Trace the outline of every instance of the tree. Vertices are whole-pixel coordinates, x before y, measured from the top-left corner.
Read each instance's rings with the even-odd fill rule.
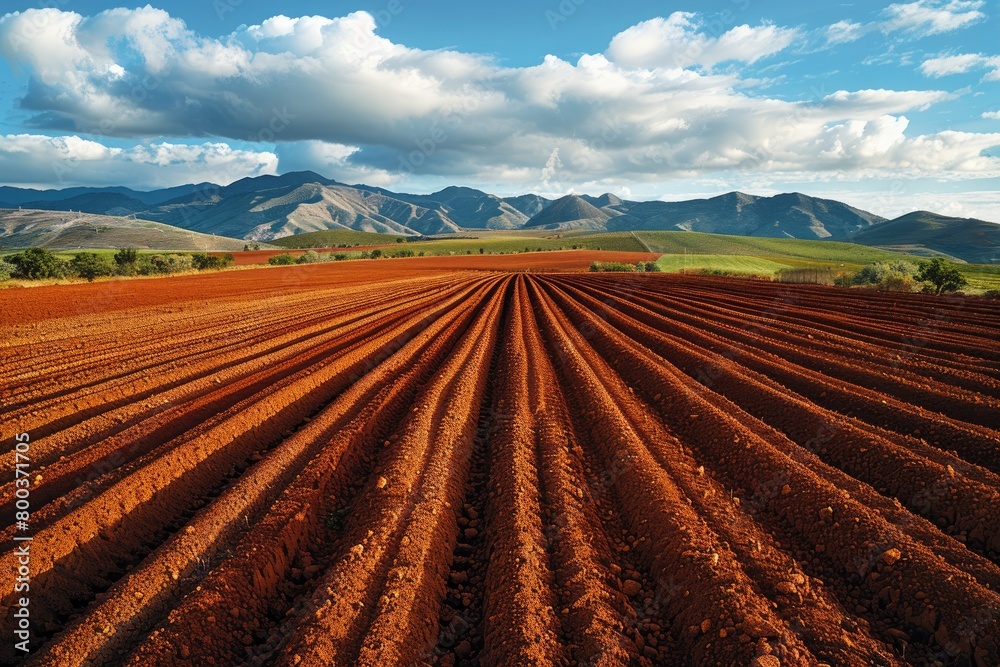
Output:
[[[17,268],[14,277],[36,280],[35,279],[55,278],[64,277],[66,270],[66,263],[44,248],[29,248],[23,252],[9,257],[7,261]]]
[[[97,277],[113,275],[114,271],[114,267],[111,261],[107,257],[91,252],[84,252],[75,254],[70,262],[70,266],[77,275],[91,282]]]
[[[138,251],[134,248],[120,248],[113,257],[115,264],[121,267],[131,264],[135,264],[138,258]]]
[[[382,257],[382,253],[380,249],[375,249],[371,251],[370,256],[371,259],[377,259]]]
[[[936,295],[943,292],[955,291],[968,284],[964,276],[953,266],[940,257],[935,257],[928,261],[920,263],[916,278],[921,281],[928,282],[934,286]]]
[[[136,248],[121,248],[114,254],[113,259],[117,273],[121,275],[135,275],[138,271],[137,265],[139,256]]]

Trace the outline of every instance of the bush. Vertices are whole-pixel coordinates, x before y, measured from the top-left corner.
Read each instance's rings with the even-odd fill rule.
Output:
[[[303,255],[296,259],[296,264],[306,264],[317,263],[323,261],[322,256],[318,253],[311,249],[306,251]]]
[[[397,258],[403,258],[414,257],[415,255],[414,251],[409,249],[404,249],[397,251],[390,256]]]
[[[137,263],[137,272],[141,275],[164,275],[191,270],[194,266],[191,255],[183,254],[158,254],[156,255],[144,255],[140,257]]]
[[[991,289],[984,292],[983,297],[989,299],[1000,299],[1000,289]],[[0,267],[2,267],[2,261],[0,261]],[[2,268],[0,268],[0,271],[2,271]]]
[[[632,272],[636,271],[636,266],[627,263],[619,262],[604,262],[594,261],[590,266],[589,271],[594,272]]]
[[[139,254],[137,249],[125,247],[127,248],[120,248],[113,257],[114,263],[119,267],[131,264],[132,266],[137,262]]]
[[[221,270],[233,264],[234,258],[230,252],[222,255],[209,255],[205,253],[195,253],[191,255],[192,266],[199,270]]]
[[[854,284],[871,286],[875,286],[881,289],[893,291],[912,291],[914,284],[914,277],[918,268],[911,263],[904,261],[891,261],[887,262],[877,262],[864,267],[861,271],[854,276]]]
[[[378,249],[374,249],[369,253],[369,257],[372,259],[378,259],[382,257],[382,251]]]
[[[0,259],[0,282],[3,282],[11,279],[11,278],[17,270],[15,266],[4,259]]]
[[[348,255],[345,253],[334,253],[333,256],[333,260],[336,261],[343,261],[348,259]]]
[[[12,277],[22,278],[32,280],[63,277],[67,270],[67,264],[48,250],[41,248],[29,248],[23,252],[10,256],[7,262],[15,267]]]
[[[70,262],[70,266],[75,274],[92,282],[96,277],[109,276],[114,274],[114,264],[108,257],[91,252],[84,252],[76,254]]]
[[[913,292],[916,285],[912,275],[910,275],[895,271],[891,271],[882,279],[878,286],[882,290],[898,292]]]
[[[291,254],[286,253],[271,257],[268,261],[269,265],[281,266],[294,264],[296,260]]]
[[[969,283],[957,268],[940,257],[935,257],[928,261],[920,263],[919,271],[916,276],[917,280],[930,283],[934,288],[934,294],[957,291]]]
[[[134,248],[122,248],[117,251],[113,257],[115,268],[115,274],[126,276],[135,276],[138,272],[137,264],[139,256],[138,251]]]
[[[844,273],[837,275],[834,279],[834,285],[840,287],[850,287],[853,285],[858,284],[856,280],[856,274],[850,273]]]

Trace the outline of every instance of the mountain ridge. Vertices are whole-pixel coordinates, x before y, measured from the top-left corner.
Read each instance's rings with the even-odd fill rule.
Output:
[[[571,194],[552,200],[533,193],[504,198],[474,188],[452,185],[430,194],[399,193],[376,186],[344,184],[310,171],[242,178],[226,186],[202,183],[145,192],[123,187],[40,190],[0,187],[0,207],[80,212],[100,215],[127,216],[167,224],[195,232],[255,241],[266,241],[307,232],[341,229],[409,236],[423,236],[480,230],[619,231],[679,230],[761,237],[841,240],[874,245],[913,246],[970,260],[1000,261],[1000,224],[917,211],[891,220],[835,200],[814,197],[797,192],[761,196],[735,191],[708,198],[673,201],[628,201],[608,192],[598,196]]]

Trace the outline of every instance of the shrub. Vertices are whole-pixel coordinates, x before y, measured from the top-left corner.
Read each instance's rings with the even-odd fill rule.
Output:
[[[0,259],[0,282],[10,280],[17,270],[15,266],[4,259]]]
[[[414,257],[415,255],[414,251],[407,249],[402,249],[392,254],[392,257],[397,258],[401,258]]]
[[[854,285],[876,285],[881,286],[885,280],[889,277],[887,284],[893,284],[907,277],[912,278],[917,272],[917,267],[909,262],[898,261],[890,262],[876,262],[865,267],[854,276]]]
[[[969,283],[957,268],[940,257],[935,257],[928,261],[920,263],[919,271],[916,276],[917,280],[930,283],[934,288],[934,293],[950,292],[957,291]]]
[[[916,285],[912,275],[910,275],[895,271],[891,271],[883,277],[878,286],[882,290],[898,292],[913,292]]]
[[[834,278],[834,285],[841,287],[849,287],[858,283],[856,281],[856,274],[850,273],[841,273]]]
[[[983,297],[989,299],[1000,299],[1000,289],[991,289],[984,292]],[[2,261],[0,261],[0,267],[2,267]],[[2,268],[0,268],[0,271],[2,271]]]
[[[183,254],[159,254],[155,255],[142,255],[137,263],[137,272],[141,275],[165,275],[190,270],[194,267],[191,255]]]
[[[225,268],[232,264],[234,260],[233,254],[229,253],[222,255],[209,255],[205,253],[195,253],[191,255],[192,266],[199,270],[220,270]]]
[[[636,271],[636,266],[627,263],[619,262],[604,262],[594,261],[590,266],[589,271],[594,272],[632,272]]]
[[[400,244],[404,243],[407,241],[405,239],[401,237],[397,237],[395,240],[395,243]]]
[[[291,265],[295,263],[295,258],[291,254],[286,253],[278,255],[269,258],[268,263],[271,265],[281,266],[286,265]]]
[[[41,248],[29,248],[23,252],[10,256],[6,261],[15,267],[15,272],[11,275],[15,277],[33,280],[51,278],[60,278],[66,274],[67,264],[48,250]]]
[[[321,255],[313,250],[308,250],[302,255],[296,259],[296,264],[306,264],[317,263],[323,261]]]
[[[370,259],[377,259],[381,258],[383,254],[381,250],[377,249],[373,249],[369,254]]]
[[[120,248],[113,257],[114,263],[120,267],[127,265],[134,265],[138,259],[138,250],[134,248],[127,248]]]
[[[336,261],[343,261],[348,259],[348,255],[345,253],[334,253],[333,256],[333,260]]]
[[[70,267],[75,274],[91,282],[98,277],[114,275],[114,264],[108,257],[91,252],[82,252],[76,254],[70,261]]]

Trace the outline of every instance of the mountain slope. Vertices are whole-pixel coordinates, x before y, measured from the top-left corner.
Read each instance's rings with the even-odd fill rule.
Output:
[[[145,212],[142,216],[200,232],[212,231],[244,239],[267,240],[301,233],[334,229],[350,229],[359,231],[408,235],[449,233],[460,231],[459,227],[441,213],[380,194],[338,184],[305,183],[273,181],[275,187],[262,190],[251,189],[241,182],[234,183],[235,188],[223,188],[207,200],[174,201]]]
[[[604,230],[608,228],[607,222],[613,216],[606,211],[598,208],[580,196],[568,195],[557,200],[534,216],[524,225],[524,229],[569,230],[581,229],[592,230]]]
[[[608,222],[608,229],[616,231],[663,230],[677,230],[779,238],[828,239],[842,240],[861,230],[882,222],[883,218],[836,201],[815,198],[797,193],[782,194],[771,197],[762,197],[735,192],[707,199],[670,202],[654,201],[615,206],[625,214]]]
[[[417,195],[394,193],[379,189],[381,194],[433,210],[439,210],[453,222],[462,228],[469,229],[516,229],[522,227],[530,217],[499,197],[472,188],[453,186],[429,195]]]
[[[975,219],[949,217],[925,211],[917,211],[878,225],[853,235],[852,242],[892,249],[927,249],[946,254],[971,263],[995,263],[1000,261],[1000,224]]]
[[[526,194],[524,195],[504,198],[504,202],[511,206],[522,213],[529,218],[536,215],[553,202],[536,194]]]

